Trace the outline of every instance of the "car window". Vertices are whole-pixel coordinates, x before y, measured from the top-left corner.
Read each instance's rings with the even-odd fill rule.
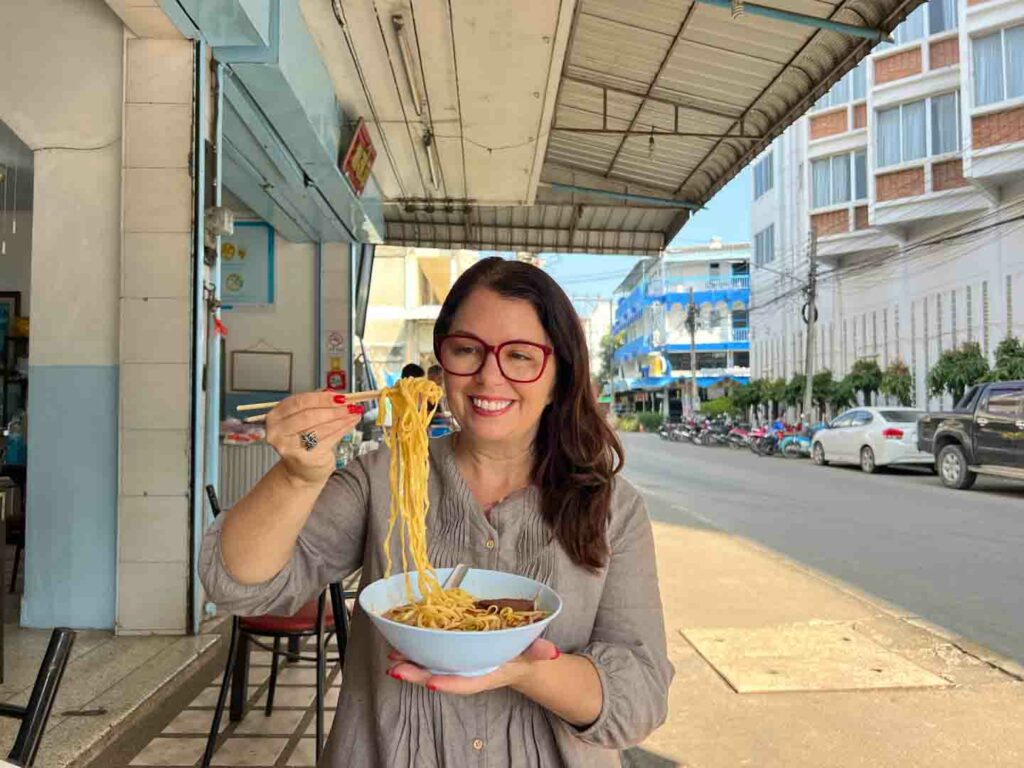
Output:
[[[977,401],[979,393],[983,390],[982,386],[975,385],[968,389],[956,406],[954,410],[966,412],[973,411]]]
[[[831,423],[830,427],[834,429],[838,428],[849,427],[852,423],[853,412],[846,412],[838,417]]]
[[[989,391],[984,409],[988,414],[999,416],[1014,416],[1018,414],[1021,402],[1024,397],[1024,392],[1017,388],[994,388]]]
[[[856,411],[852,417],[852,426],[858,427],[866,425],[872,422],[873,418],[871,413],[866,411]]]
[[[912,410],[883,410],[878,413],[886,422],[893,423],[900,423],[909,424],[917,422],[923,412]]]

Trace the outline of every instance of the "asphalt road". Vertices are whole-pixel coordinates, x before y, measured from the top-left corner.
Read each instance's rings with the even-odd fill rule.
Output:
[[[665,522],[714,528],[753,539],[797,561],[818,569],[990,648],[1024,663],[1024,484],[981,478],[973,491],[959,492],[943,488],[938,478],[919,470],[891,469],[869,477],[856,468],[816,467],[810,461],[757,457],[750,452],[666,442],[655,435],[622,434],[627,456],[625,475],[644,492],[653,519]]]

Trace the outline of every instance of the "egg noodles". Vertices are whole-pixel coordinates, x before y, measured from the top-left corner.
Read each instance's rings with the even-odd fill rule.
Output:
[[[478,601],[463,589],[444,589],[427,557],[426,518],[429,505],[427,486],[429,472],[428,427],[444,393],[438,385],[426,378],[410,377],[381,392],[378,425],[384,426],[384,440],[391,453],[389,482],[391,494],[389,521],[384,545],[385,577],[390,576],[392,568],[391,541],[397,527],[407,602],[384,613],[386,618],[418,627],[458,631],[484,631],[510,628],[532,623],[546,616],[546,611],[521,610],[487,601]],[[417,575],[421,599],[416,599],[410,576],[409,557]],[[385,401],[390,404],[391,426],[384,425]]]

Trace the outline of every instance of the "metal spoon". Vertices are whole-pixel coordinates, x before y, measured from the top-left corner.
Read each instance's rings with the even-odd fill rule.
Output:
[[[458,588],[471,568],[465,564],[457,564],[449,575],[443,585],[445,590]]]

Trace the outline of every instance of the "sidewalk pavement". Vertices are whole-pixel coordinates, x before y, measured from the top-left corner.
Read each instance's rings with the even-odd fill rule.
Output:
[[[628,766],[656,768],[678,765],[690,768],[765,768],[942,767],[1016,768],[1024,764],[1024,668],[894,607],[787,559],[748,540],[718,531],[655,523],[655,535],[670,654],[676,669],[668,722],[625,760]]]
[[[1024,669],[880,601],[793,562],[750,541],[718,531],[655,523],[659,568],[671,658],[677,671],[671,691],[669,721],[644,744],[623,756],[627,768],[805,768],[924,768],[995,768],[1024,766]],[[303,662],[283,672],[273,717],[266,718],[259,707],[266,690],[269,655],[255,652],[249,692],[252,709],[241,723],[227,723],[214,763],[219,766],[313,766],[313,669]],[[221,646],[189,680],[88,764],[95,768],[134,768],[138,766],[195,766],[203,748],[224,660]],[[327,700],[329,724],[341,684],[339,670],[331,668]]]

